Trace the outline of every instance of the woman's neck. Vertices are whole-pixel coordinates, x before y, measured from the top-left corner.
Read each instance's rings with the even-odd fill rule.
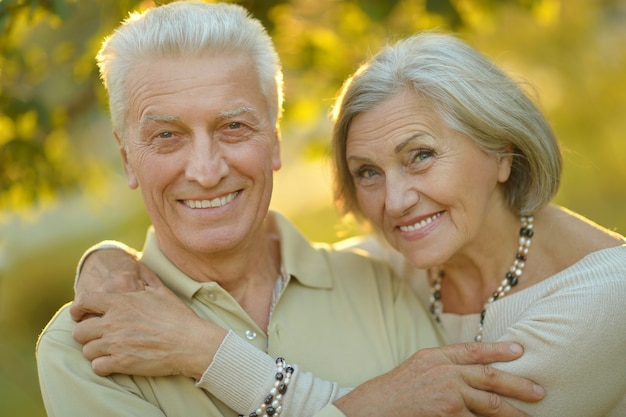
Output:
[[[481,234],[476,237],[473,242],[438,268],[443,271],[444,278],[441,283],[441,290],[442,296],[445,301],[445,311],[460,314],[477,313],[481,312],[486,301],[501,283],[515,261],[519,245],[520,217],[513,214],[507,214],[483,226]]]

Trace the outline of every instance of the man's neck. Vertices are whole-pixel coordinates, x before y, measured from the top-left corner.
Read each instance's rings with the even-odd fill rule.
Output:
[[[187,275],[196,281],[205,282],[216,282],[234,298],[248,314],[262,329],[266,329],[272,297],[281,266],[280,239],[275,219],[270,215],[265,220],[256,237],[250,240],[250,244],[244,247],[222,252],[206,254],[199,253],[195,254],[185,253],[175,259],[169,259],[174,263]]]

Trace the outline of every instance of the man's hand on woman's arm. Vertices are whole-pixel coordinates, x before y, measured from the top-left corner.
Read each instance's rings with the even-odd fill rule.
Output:
[[[448,416],[472,416],[476,415],[506,417],[526,417],[527,414],[512,406],[504,397],[510,397],[529,402],[541,401],[545,393],[543,388],[524,378],[495,369],[488,364],[495,362],[507,362],[519,358],[522,354],[522,347],[513,343],[481,343],[473,342],[446,346],[441,348],[422,349],[413,355],[405,362],[391,371],[366,382],[335,402],[336,406],[349,417],[372,417],[382,415],[413,417]]]

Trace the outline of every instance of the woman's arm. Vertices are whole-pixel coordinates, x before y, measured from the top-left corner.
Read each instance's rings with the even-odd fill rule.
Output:
[[[199,319],[187,306],[164,286],[156,275],[139,261],[140,257],[135,250],[115,241],[105,241],[90,248],[80,260],[75,281],[76,299],[71,308],[72,318],[79,323],[74,330],[74,338],[86,347],[84,351],[93,364],[94,371],[100,375],[119,373],[138,375],[165,376],[176,372],[196,379],[198,387],[210,392],[231,408],[247,415],[260,406],[274,385],[276,370],[275,359],[245,341],[232,332],[227,332],[215,324]],[[294,370],[283,405],[284,411],[297,410],[286,415],[312,416],[349,391],[335,383],[315,378],[311,373],[301,372],[295,364]],[[109,339],[116,339],[116,346],[124,346],[126,350],[103,356],[102,351],[113,349],[107,345]],[[163,309],[163,305],[167,305],[168,315],[162,318],[158,311]],[[212,339],[201,339],[199,334],[215,334]],[[103,317],[97,322],[84,320],[95,316]],[[107,340],[98,336],[108,328]],[[205,358],[192,363],[187,358]],[[181,343],[169,343],[173,341],[184,341],[186,345],[181,348]],[[196,338],[187,338],[187,334],[195,334]],[[158,333],[154,331],[157,324],[161,328]],[[164,324],[173,323],[166,331]],[[132,332],[125,333],[125,328],[132,328]]]
[[[497,341],[514,341],[524,346],[524,354],[519,360],[494,364],[496,368],[531,379],[545,388],[548,393],[543,401],[531,403],[511,400],[512,404],[532,415],[543,416],[617,416],[626,415],[626,379],[623,374],[626,367],[626,311],[624,299],[626,292],[626,245],[597,252],[548,281],[492,304],[487,318],[486,327],[499,326]],[[422,280],[421,272],[411,267],[403,257],[384,242],[371,236],[338,243],[346,249],[359,249],[388,262],[396,271],[414,284],[414,290],[428,294],[428,286]],[[424,303],[429,297],[418,294]]]
[[[142,265],[138,266],[134,255],[116,251],[103,251],[88,257],[76,286],[77,299],[72,307],[72,316],[78,319],[97,314],[101,319],[82,321],[74,330],[75,340],[85,345],[84,351],[99,374],[119,373],[137,375],[163,376],[177,373],[200,379],[200,385],[238,412],[248,414],[259,406],[274,384],[274,359],[234,335],[225,338],[225,331],[214,324],[201,319]],[[379,379],[374,379],[338,405],[351,415],[353,409],[389,409],[389,403],[382,401],[372,408],[370,391],[381,387],[399,392],[393,407],[420,410],[419,416],[436,415],[453,403],[467,411],[470,406],[486,415],[493,415],[493,397],[482,390],[534,401],[542,398],[533,391],[534,384],[522,378],[496,371],[492,368],[475,364],[516,359],[522,352],[506,351],[506,345],[482,345],[484,350],[475,351],[463,345],[446,348],[436,355],[420,352],[400,367]],[[297,366],[283,403],[284,410],[299,416],[332,415],[340,412],[331,403],[347,392],[331,382],[318,379],[309,374],[298,372]],[[100,289],[110,273],[108,263],[114,264],[118,274],[125,268],[124,275],[136,283],[130,286],[145,289],[128,293],[116,293],[119,289],[107,288],[108,294]],[[521,415],[505,406],[497,416],[516,416]],[[435,391],[444,401],[427,400]],[[419,374],[427,365],[432,373]],[[413,381],[407,386],[406,377]],[[417,404],[414,398],[423,398]]]
[[[492,308],[492,315],[511,320],[500,340],[517,341],[525,346],[525,354],[520,360],[495,365],[500,369],[533,379],[546,388],[548,394],[544,400],[535,404],[514,403],[520,408],[533,415],[570,416],[575,415],[587,416],[626,415],[626,379],[624,375],[626,368],[626,310],[624,300],[626,290],[626,250],[621,249],[621,266],[614,260],[607,260],[615,266],[595,271],[571,269],[543,284],[544,291],[540,292],[529,289],[508,300],[497,309]],[[510,317],[508,304],[527,303],[516,309],[522,313],[519,317]]]

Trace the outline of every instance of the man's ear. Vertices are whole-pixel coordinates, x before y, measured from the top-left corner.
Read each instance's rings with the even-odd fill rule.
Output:
[[[272,167],[274,171],[278,171],[281,168],[282,164],[280,152],[280,146],[281,140],[280,129],[276,128],[275,132],[274,141],[274,146],[272,150]]]
[[[123,140],[117,132],[113,132],[118,145],[122,159],[123,166],[127,179],[127,183],[130,189],[137,189],[139,185],[138,181],[131,164],[129,162],[128,149]]]

